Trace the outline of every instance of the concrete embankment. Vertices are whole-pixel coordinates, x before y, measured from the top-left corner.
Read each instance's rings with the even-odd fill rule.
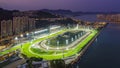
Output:
[[[75,61],[74,59],[71,63],[72,65],[77,62],[81,60],[81,58],[88,48],[96,39],[101,32],[104,28],[105,26],[106,28],[107,23],[97,34],[93,37],[91,41],[89,41],[89,43],[79,52],[77,58],[76,56]]]

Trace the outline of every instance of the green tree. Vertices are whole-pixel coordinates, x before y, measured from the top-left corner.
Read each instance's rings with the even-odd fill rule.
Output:
[[[66,68],[66,66],[64,60],[54,60],[50,61],[50,68]]]

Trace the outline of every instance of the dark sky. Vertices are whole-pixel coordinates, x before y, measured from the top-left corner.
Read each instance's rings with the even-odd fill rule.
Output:
[[[8,9],[14,9],[25,10],[29,10],[44,9],[69,9],[75,11],[120,11],[120,0],[0,0],[0,7],[2,7]]]

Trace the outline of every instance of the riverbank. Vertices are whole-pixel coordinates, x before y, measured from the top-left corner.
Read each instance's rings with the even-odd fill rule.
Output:
[[[81,60],[81,58],[87,50],[92,43],[94,42],[101,32],[108,24],[109,23],[106,23],[103,28],[99,30],[99,31],[92,39],[81,51],[77,54],[78,56],[74,59],[76,60],[73,60],[70,64],[72,65]]]

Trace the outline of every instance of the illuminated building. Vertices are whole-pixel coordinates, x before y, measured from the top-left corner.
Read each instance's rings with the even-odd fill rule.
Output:
[[[35,28],[35,19],[34,18],[30,18],[27,16],[24,16],[20,17],[13,17],[13,33],[16,34],[24,33],[30,31],[34,30]]]
[[[1,29],[0,27],[0,32],[1,38],[6,37],[12,35],[12,20],[2,20],[0,23]]]

